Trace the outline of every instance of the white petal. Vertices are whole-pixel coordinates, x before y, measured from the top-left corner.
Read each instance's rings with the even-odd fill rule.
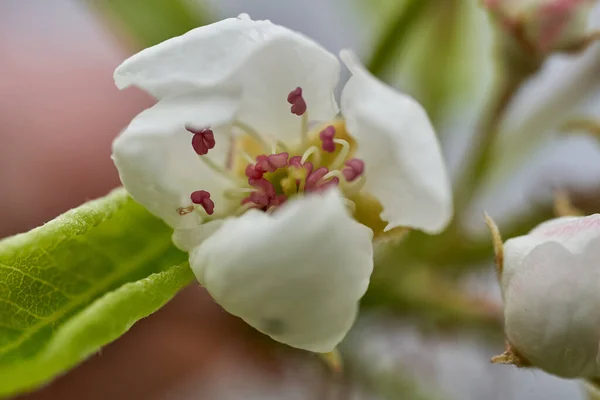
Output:
[[[365,162],[366,190],[378,199],[384,208],[380,218],[388,222],[386,230],[401,226],[417,228],[432,233],[437,233],[445,228],[452,216],[452,202],[450,185],[440,148],[432,126],[423,108],[413,99],[394,90],[378,80],[365,70],[353,54],[343,50],[339,55],[353,74],[342,92],[341,106],[348,132],[355,138],[358,147],[357,156]]]
[[[176,247],[185,252],[189,252],[198,246],[220,228],[223,223],[223,220],[213,220],[196,226],[179,228],[175,229],[172,236],[172,240]]]
[[[237,117],[262,134],[280,138],[286,141],[299,138],[300,118],[290,113],[290,106],[287,102],[287,94],[298,86],[302,87],[309,111],[310,118],[314,120],[327,120],[335,116],[338,111],[333,92],[339,78],[339,64],[336,58],[315,42],[300,34],[267,21],[253,21],[246,17],[227,19],[207,26],[201,27],[142,51],[125,61],[115,72],[115,81],[118,87],[137,86],[160,98],[194,88],[209,89],[225,86],[240,88],[243,95],[241,112]]]
[[[239,218],[225,221],[222,227],[191,253],[190,263],[198,279],[225,310],[241,318],[258,330],[285,344],[314,352],[329,352],[342,340],[355,320],[359,300],[366,291],[373,266],[372,231],[353,220],[348,214],[336,189],[322,195],[313,195],[292,200],[272,215],[256,211],[250,211]]]
[[[578,252],[573,252],[558,242],[547,242],[537,246],[522,261],[520,267],[516,270],[505,292],[505,327],[508,341],[527,359],[536,366],[556,375],[569,378],[582,377],[596,377],[600,375],[600,358],[599,354],[600,332],[600,291],[597,286],[600,281],[600,237],[597,236]]]
[[[208,96],[197,93],[190,93],[165,99],[139,114],[113,143],[113,158],[123,184],[133,198],[172,227],[183,226],[192,227],[200,223],[195,213],[182,218],[177,212],[178,208],[191,205],[190,194],[196,190],[208,190],[214,202],[216,213],[224,204],[221,196],[224,188],[231,186],[230,182],[206,166],[194,151],[191,145],[192,134],[185,129],[186,123],[196,127],[210,126],[214,132],[217,145],[206,155],[216,162],[224,165],[230,142],[224,132],[230,129],[229,123],[238,106],[236,93],[221,93]]]
[[[544,243],[549,242],[557,242],[573,253],[581,253],[588,245],[590,241],[600,237],[600,213],[585,217],[566,217],[558,218],[542,223],[526,235],[507,240],[504,246],[504,267],[502,277],[502,288],[507,288],[513,275],[517,269],[521,267],[524,258],[528,256],[535,248]]]

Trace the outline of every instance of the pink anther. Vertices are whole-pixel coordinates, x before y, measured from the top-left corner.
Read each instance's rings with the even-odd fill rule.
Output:
[[[281,153],[268,155],[268,159],[269,163],[276,169],[286,167],[287,165],[289,155],[286,151]]]
[[[258,192],[254,192],[250,194],[249,198],[251,202],[261,207],[266,207],[270,205],[271,200],[266,194]]]
[[[291,166],[301,169],[303,168],[307,170],[307,174],[311,173],[313,169],[313,165],[312,163],[307,161],[303,163],[301,162],[302,158],[302,156],[294,156],[289,159],[288,165]]]
[[[307,111],[307,106],[302,94],[302,88],[298,87],[296,89],[290,92],[287,98],[288,103],[292,104],[291,111],[292,113],[299,116],[303,115]]]
[[[346,167],[342,169],[342,173],[347,181],[349,182],[353,181],[362,175],[364,171],[365,165],[364,161],[359,159],[355,158],[345,162]]]
[[[322,167],[318,168],[314,171],[306,178],[306,182],[305,187],[307,191],[313,190],[316,189],[319,182],[329,171],[326,167]]]
[[[314,171],[307,177],[305,185],[305,190],[308,192],[319,192],[327,189],[333,186],[337,186],[339,183],[339,177],[333,177],[324,181],[322,180],[329,171],[326,167],[320,167]]]
[[[191,201],[195,204],[201,205],[208,215],[212,215],[214,212],[214,202],[210,198],[210,192],[203,190],[195,191],[190,195]]]
[[[246,167],[245,172],[245,174],[248,178],[253,179],[259,179],[263,177],[263,172],[259,171],[257,171],[254,164],[250,164]]]
[[[576,11],[584,2],[583,0],[554,0],[541,6],[538,18],[540,21],[540,30],[539,45],[542,50],[547,51],[560,40],[561,36],[569,34],[565,30],[568,28],[569,20],[572,19]]]
[[[287,201],[287,196],[283,195],[277,195],[275,198],[271,199],[270,204],[270,206],[278,206],[282,204]]]
[[[268,156],[264,155],[260,155],[256,157],[256,159],[255,170],[261,173],[271,172],[273,171],[269,171],[271,168],[270,162],[269,164],[268,160]]]
[[[261,155],[257,156],[256,160],[257,160],[255,167],[254,166],[255,171],[262,173],[273,172],[280,168],[286,167],[289,154],[285,152],[281,153],[268,155]]]
[[[317,192],[322,192],[329,189],[333,187],[337,187],[339,184],[339,179],[338,177],[334,177],[324,182],[318,186],[313,190]]]
[[[276,196],[276,192],[274,187],[272,183],[271,182],[264,178],[256,179],[251,179],[251,178],[247,180],[250,185],[266,195],[270,198],[274,198]]]
[[[192,146],[195,152],[199,155],[203,155],[207,154],[209,150],[215,147],[215,141],[214,134],[212,130],[208,128],[204,128],[199,130],[188,126],[186,126],[186,130],[193,134],[192,142]]]
[[[301,162],[302,156],[294,156],[290,158],[288,162],[289,166],[293,166],[298,168],[302,168],[303,166]]]
[[[320,132],[319,136],[322,142],[322,149],[327,152],[331,153],[335,151],[335,144],[334,139],[336,131],[334,126],[330,125],[324,129]]]

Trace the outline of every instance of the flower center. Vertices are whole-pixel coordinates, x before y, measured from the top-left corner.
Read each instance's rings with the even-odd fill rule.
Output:
[[[365,162],[352,156],[355,150],[354,141],[347,135],[343,120],[335,120],[312,132],[308,131],[308,108],[300,87],[290,92],[287,98],[291,113],[301,118],[301,140],[299,145],[294,147],[262,136],[251,127],[238,121],[233,125],[243,133],[233,139],[231,161],[227,167],[221,167],[206,156],[215,145],[215,136],[209,127],[198,129],[186,126],[187,130],[192,134],[192,147],[207,166],[236,183],[234,188],[226,190],[225,197],[231,202],[226,205],[215,204],[210,197],[210,193],[204,190],[196,190],[189,197],[193,205],[177,210],[182,215],[195,211],[205,218],[222,218],[233,214],[238,215],[252,208],[271,213],[292,197],[309,193],[318,193],[333,187],[338,187],[344,195],[348,207],[354,212],[356,207],[355,203],[349,199],[355,197],[365,184]],[[225,210],[215,213],[215,209]]]

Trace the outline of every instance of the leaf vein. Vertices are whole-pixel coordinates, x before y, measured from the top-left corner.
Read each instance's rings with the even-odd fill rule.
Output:
[[[25,308],[20,305],[9,300],[4,298],[0,298],[0,301],[15,307],[16,308],[39,320],[42,320],[46,317],[40,316],[38,315]]]
[[[49,253],[46,249],[42,248],[38,249],[45,254],[48,258],[52,264],[53,267],[59,269],[63,272],[76,278],[88,284],[92,285],[96,282],[94,282],[83,276],[78,274],[71,270],[67,270],[60,268],[53,255]]]
[[[136,265],[142,265],[148,259],[152,259],[158,255],[165,252],[171,245],[171,241],[161,241],[162,245],[158,244],[153,244],[149,242],[147,247],[150,251],[143,253],[138,257],[133,258],[129,263],[124,264],[124,268],[119,269],[117,273],[110,274],[100,281],[96,282],[96,287],[81,295],[73,297],[73,301],[68,304],[68,306],[58,310],[39,323],[34,325],[26,331],[18,338],[12,342],[0,348],[0,353],[9,351],[17,347],[30,337],[32,336],[49,323],[53,323],[66,314],[105,290],[109,286],[115,281],[125,276],[133,271]]]
[[[62,291],[62,290],[51,283],[40,278],[39,278],[27,273],[20,269],[3,263],[0,263],[0,268],[1,268],[17,272],[30,279],[34,281],[36,281],[42,283],[42,284],[51,288],[56,292],[57,292],[63,295],[68,298],[72,298],[72,297]]]

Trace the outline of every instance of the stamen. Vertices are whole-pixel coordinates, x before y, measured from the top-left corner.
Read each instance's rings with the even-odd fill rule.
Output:
[[[280,205],[287,201],[287,196],[283,195],[278,195],[273,199],[271,200],[270,205],[275,207]]]
[[[302,168],[303,166],[301,160],[302,160],[302,156],[294,156],[290,158],[288,162],[289,166],[293,166],[298,168]]]
[[[245,151],[241,149],[238,149],[237,151],[239,155],[243,157],[248,163],[252,164],[254,163],[254,159]]]
[[[343,164],[347,157],[350,151],[350,145],[346,140],[338,139],[333,139],[333,142],[342,146],[342,148],[339,153],[329,167],[331,169],[339,169],[339,167]]]
[[[315,191],[321,192],[327,190],[332,187],[336,187],[338,186],[340,181],[338,177],[335,177],[325,182],[319,184],[315,189]]]
[[[278,147],[284,152],[288,152],[289,154],[289,148],[286,144],[281,141],[277,140],[275,142],[277,146]],[[275,153],[274,151],[273,153]]]
[[[245,182],[239,179],[224,168],[217,164],[211,159],[208,157],[200,157],[200,160],[204,162],[205,164],[206,165],[214,171],[235,183],[236,184],[245,184]]]
[[[256,157],[256,164],[254,167],[254,169],[262,174],[268,172],[272,172],[274,171],[269,171],[272,167],[268,161],[268,157],[265,155],[260,155]]]
[[[207,154],[210,149],[214,148],[215,144],[215,140],[213,131],[208,128],[204,128],[199,130],[189,126],[185,126],[186,130],[193,134],[192,142],[192,146],[195,152],[199,155],[203,155]]]
[[[183,216],[191,213],[194,211],[194,207],[192,204],[191,206],[185,207],[181,207],[177,209],[178,214],[181,216]]]
[[[320,167],[313,172],[306,178],[305,189],[307,192],[322,191],[327,189],[333,186],[338,186],[340,181],[340,176],[342,176],[340,171],[330,171],[325,167]]]
[[[245,123],[240,121],[235,121],[232,125],[239,128],[243,131],[248,135],[254,139],[259,143],[260,143],[266,153],[270,151],[270,147],[268,144],[257,131],[252,128],[252,127]]]
[[[255,191],[255,189],[249,188],[230,188],[232,189],[227,189],[224,191],[224,195],[226,198],[233,199],[239,199],[240,196],[245,196]]]
[[[270,199],[266,194],[257,192],[252,192],[249,197],[250,201],[262,207],[267,207],[270,203]]]
[[[245,175],[249,178],[254,179],[258,179],[262,178],[263,174],[263,172],[256,170],[255,165],[252,163],[247,166],[245,170]]]
[[[248,197],[244,198],[241,202],[242,206],[247,205],[248,208],[260,208],[266,211],[272,208],[280,205],[287,201],[287,195],[272,195],[269,193],[254,191]]]
[[[257,156],[256,160],[257,160],[255,168],[256,171],[263,173],[276,171],[278,168],[282,168],[287,166],[287,162],[289,154],[285,152],[283,153],[267,155],[261,155]]]
[[[319,165],[321,160],[320,159],[320,153],[319,149],[315,146],[312,146],[306,150],[303,155],[301,159],[301,164],[305,164],[308,158],[312,155],[314,155],[314,164]]]
[[[309,175],[306,179],[306,190],[308,190],[315,189],[320,180],[329,172],[327,168],[325,167],[321,167],[319,168],[318,168]]]
[[[295,156],[290,158],[288,162],[289,166],[295,167],[299,169],[303,169],[307,170],[307,174],[311,173],[313,169],[313,164],[310,162],[306,161],[302,161],[303,157],[301,156]]]
[[[359,193],[365,185],[367,180],[364,176],[360,176],[359,178],[350,183],[346,184],[344,190],[348,195],[348,196],[352,196]]]
[[[235,152],[244,151],[242,150],[237,148],[234,138],[231,136],[230,132],[227,133],[229,144],[228,149],[226,157],[225,167],[227,170],[231,170],[232,168],[233,163],[234,159],[234,154]]]
[[[270,198],[274,198],[276,196],[276,192],[274,187],[272,183],[266,179],[265,178],[262,178],[258,179],[248,179],[248,182],[251,186],[256,188],[260,190]]]
[[[295,90],[291,91],[288,95],[287,100],[291,105],[291,113],[302,117],[301,122],[301,132],[302,146],[305,146],[308,141],[308,119],[307,106],[302,94],[302,88],[298,86]]]
[[[346,167],[341,170],[347,182],[351,182],[353,181],[362,175],[364,171],[365,165],[364,161],[359,159],[355,158],[345,162]]]
[[[327,152],[331,153],[335,151],[335,147],[334,138],[336,131],[333,125],[328,126],[320,132],[319,136],[322,142],[322,149]]]
[[[307,144],[309,140],[308,135],[308,124],[309,122],[308,117],[308,113],[306,112],[302,115],[301,122],[301,143],[304,148]]]
[[[268,156],[268,160],[271,165],[272,165],[277,169],[286,167],[287,165],[289,155],[286,151],[278,154],[272,154]]]
[[[212,215],[214,212],[214,202],[210,198],[210,193],[204,190],[194,191],[190,196],[190,198],[193,203],[201,206],[205,210],[208,215]]]
[[[342,198],[342,201],[347,208],[349,208],[352,213],[355,213],[356,211],[356,203],[346,198]]]
[[[297,87],[296,89],[290,92],[287,98],[288,103],[292,104],[291,111],[292,113],[298,116],[302,116],[307,110],[307,106],[305,101],[302,95],[302,87]]]
[[[330,171],[321,179],[319,183],[323,183],[329,179],[336,178],[339,180],[345,180],[345,177],[342,171],[338,170],[334,170]]]

